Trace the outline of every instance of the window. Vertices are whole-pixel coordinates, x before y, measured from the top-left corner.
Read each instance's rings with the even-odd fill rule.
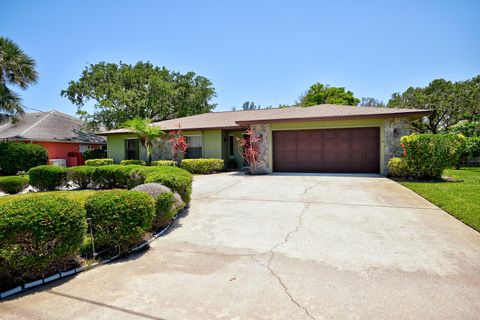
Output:
[[[189,159],[196,158],[201,158],[202,156],[202,136],[198,135],[200,136],[186,136],[187,148],[185,158],[191,158]]]
[[[139,158],[139,140],[137,139],[126,139],[125,142],[125,156],[127,160],[138,160]]]
[[[229,135],[229,157],[234,157],[234,137],[233,135]]]

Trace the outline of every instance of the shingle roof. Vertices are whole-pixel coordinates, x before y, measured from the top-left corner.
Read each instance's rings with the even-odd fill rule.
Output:
[[[0,139],[21,140],[51,141],[68,142],[94,143],[105,144],[105,138],[86,131],[82,127],[85,123],[81,120],[58,111],[53,110],[46,112],[38,112],[26,113],[18,118],[18,121],[14,123],[9,119],[0,122]]]
[[[352,119],[384,118],[401,117],[408,117],[413,119],[417,119],[430,113],[428,110],[388,108],[364,107],[325,104],[309,107],[301,107],[279,108],[241,111],[217,112],[206,113],[192,116],[173,119],[153,123],[154,126],[158,126],[164,130],[172,130],[180,128],[187,130],[216,129],[228,129],[243,128],[252,123],[263,123],[293,121],[318,121]],[[127,128],[98,133],[104,135],[129,132]]]

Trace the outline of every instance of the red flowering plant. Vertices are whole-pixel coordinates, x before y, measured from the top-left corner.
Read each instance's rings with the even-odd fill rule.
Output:
[[[177,130],[171,130],[169,133],[169,142],[172,148],[173,157],[175,161],[179,162],[181,160],[180,157],[184,157],[183,156],[187,150],[188,144],[187,146],[186,137],[181,134],[181,130],[180,128]]]
[[[403,150],[403,156],[405,157],[407,155],[405,147],[405,146],[402,142],[401,147]]]
[[[259,162],[261,153],[259,143],[261,140],[261,136],[257,135],[255,131],[250,128],[248,128],[244,134],[247,137],[237,138],[237,144],[239,152],[245,161],[249,166],[250,173],[257,174],[257,165]]]

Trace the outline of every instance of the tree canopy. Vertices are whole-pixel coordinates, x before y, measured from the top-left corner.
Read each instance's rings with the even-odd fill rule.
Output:
[[[84,69],[78,81],[70,81],[67,89],[61,91],[61,95],[67,98],[77,106],[77,113],[92,127],[104,126],[108,129],[117,128],[127,121],[137,117],[158,121],[209,112],[217,106],[210,101],[216,94],[210,80],[193,72],[181,73],[171,71],[164,67],[157,67],[148,62],[139,62],[134,65],[122,63],[111,63],[101,62],[96,64],[92,64]],[[88,112],[89,101],[93,102],[93,113]]]
[[[380,100],[376,99],[372,97],[365,97],[361,98],[361,103],[360,101],[359,106],[372,107],[384,107],[386,106],[384,102]]]
[[[300,97],[299,106],[307,107],[322,104],[328,104],[351,105],[355,106],[360,103],[360,99],[356,98],[352,92],[347,90],[343,87],[332,87],[328,85],[324,85],[320,83],[314,83],[304,95]]]
[[[37,82],[38,78],[35,61],[30,57],[24,53],[16,43],[9,39],[4,37],[0,37],[0,112],[3,112],[9,115],[22,114],[24,112],[19,95],[8,87],[7,84],[19,86],[22,89],[26,89],[29,85]]]
[[[417,87],[410,87],[402,93],[394,93],[388,103],[388,107],[415,109],[429,109],[433,112],[428,116],[412,123],[412,129],[417,132],[422,133],[436,133],[444,131],[450,126],[455,124],[461,120],[473,120],[479,115],[480,109],[480,76],[465,81],[453,82],[442,79],[433,80],[429,85],[423,88]]]

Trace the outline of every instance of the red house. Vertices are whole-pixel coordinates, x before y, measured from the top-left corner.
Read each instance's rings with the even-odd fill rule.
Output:
[[[0,140],[14,141],[39,144],[47,149],[50,163],[54,163],[59,165],[74,166],[83,164],[83,159],[81,155],[85,150],[102,148],[106,150],[106,141],[104,137],[98,136],[84,129],[84,123],[82,120],[55,110],[45,112],[39,112],[27,113],[18,117],[17,121],[12,121],[10,118],[0,121]]]

